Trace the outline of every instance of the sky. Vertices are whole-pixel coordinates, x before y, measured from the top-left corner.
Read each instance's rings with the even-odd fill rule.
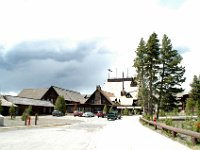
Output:
[[[127,77],[136,76],[135,69],[132,67],[135,56],[135,51],[142,37],[146,41],[153,32],[156,32],[160,41],[165,33],[170,38],[174,49],[178,50],[183,58],[182,64],[186,69],[185,77],[187,81],[182,85],[187,93],[190,89],[190,85],[194,75],[200,75],[199,58],[199,52],[200,47],[198,39],[200,32],[199,28],[200,0],[0,0],[0,93],[13,94],[17,95],[22,89],[33,88],[47,88],[53,85],[67,89],[78,91],[82,93],[91,93],[95,90],[97,85],[103,85],[108,77],[121,77],[123,71]],[[108,72],[109,68],[113,72]]]

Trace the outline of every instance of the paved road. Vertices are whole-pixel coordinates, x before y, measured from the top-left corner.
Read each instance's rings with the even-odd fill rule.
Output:
[[[141,125],[138,121],[138,116],[132,116],[130,117],[125,117],[120,120],[112,121],[108,121],[104,118],[73,118],[76,119],[81,119],[81,121],[70,125],[56,127],[36,129],[22,130],[3,132],[0,133],[0,149],[3,150],[61,150],[65,149],[70,150],[130,150],[145,150],[143,149],[154,150],[188,150],[190,149],[149,129]]]

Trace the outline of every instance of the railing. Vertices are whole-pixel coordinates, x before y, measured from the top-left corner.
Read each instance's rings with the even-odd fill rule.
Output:
[[[198,140],[199,138],[200,140],[200,133],[184,129],[172,127],[173,126],[168,126],[164,124],[158,123],[155,121],[150,121],[141,117],[140,116],[140,120],[151,125],[155,127],[155,130],[158,129],[169,131],[171,131],[173,137],[176,137],[177,135],[177,133],[189,136],[191,137],[191,140],[193,144],[197,144]]]

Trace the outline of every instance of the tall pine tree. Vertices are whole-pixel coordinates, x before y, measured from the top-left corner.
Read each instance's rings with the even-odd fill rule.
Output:
[[[173,50],[172,43],[171,45],[171,40],[166,36],[168,35],[164,35],[162,41],[162,45],[161,45],[159,61],[160,61],[159,70],[159,79],[157,83],[156,82],[156,86],[158,93],[159,97],[158,102],[157,117],[159,117],[159,112],[160,108],[164,109],[165,111],[169,111],[176,107],[176,102],[175,98],[176,94],[183,91],[182,87],[181,89],[181,85],[185,80],[185,78],[183,76],[185,72],[185,68],[180,65],[181,61],[182,61],[182,57],[178,54],[177,50]]]
[[[149,115],[153,115],[153,111],[155,100],[155,96],[153,95],[155,91],[154,86],[157,79],[157,75],[159,60],[158,62],[159,58],[160,49],[159,46],[159,41],[156,33],[153,33],[149,38],[146,45],[146,49],[144,61],[144,69],[146,73],[145,74],[146,77],[145,77],[148,81],[148,113]]]
[[[176,106],[175,103],[176,102],[175,97],[176,94],[183,91],[181,84],[186,80],[183,76],[185,72],[185,68],[180,65],[182,58],[178,53],[177,50],[173,50],[172,44],[170,39],[165,35],[163,36],[162,43],[160,49],[159,41],[155,32],[149,38],[146,45],[142,38],[136,51],[136,58],[134,61],[134,66],[137,72],[137,79],[139,82],[139,89],[138,98],[144,102],[144,106],[148,114],[152,116],[155,104],[157,104],[157,116],[159,116],[159,112],[160,108],[166,108],[167,110],[171,110]],[[200,102],[199,105],[200,107]]]
[[[189,95],[189,99],[195,104],[196,111],[199,118],[200,116],[200,76],[198,77],[195,75],[194,75],[192,84],[189,86],[191,86],[191,90]]]
[[[138,87],[139,87],[138,90],[138,99],[140,103],[143,107],[143,110],[145,114],[147,114],[148,108],[148,98],[147,85],[147,81],[145,79],[144,63],[146,48],[146,44],[142,37],[139,44],[139,45],[136,51],[136,57],[134,61],[134,66],[136,69],[137,73]]]

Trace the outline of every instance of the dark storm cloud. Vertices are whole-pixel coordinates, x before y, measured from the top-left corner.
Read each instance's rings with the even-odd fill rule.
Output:
[[[77,61],[81,61],[87,56],[90,51],[95,49],[95,42],[87,43],[80,43],[74,48],[67,48],[63,46],[64,41],[56,41],[58,42],[52,41],[37,41],[33,42],[24,42],[17,45],[6,53],[5,57],[1,63],[4,67],[8,67],[10,69],[16,65],[22,63],[26,63],[27,61],[36,60],[43,60],[50,59],[61,62],[71,61],[73,60]]]
[[[72,48],[67,48],[67,44],[66,41],[37,41],[33,42],[24,42],[17,45],[11,49],[6,52],[8,53],[1,55],[0,62],[0,67],[1,79],[0,83],[1,91],[6,92],[10,91],[14,91],[18,92],[24,88],[39,88],[48,87],[54,85],[69,89],[80,91],[89,91],[94,88],[97,84],[101,84],[105,80],[106,74],[107,69],[111,63],[110,57],[111,53],[105,49],[101,47],[97,46],[97,42],[86,42],[78,43]],[[1,49],[0,53],[2,53]]]

